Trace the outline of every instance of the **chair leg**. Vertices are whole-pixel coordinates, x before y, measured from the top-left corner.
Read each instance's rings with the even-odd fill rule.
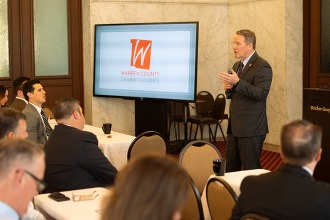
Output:
[[[180,139],[180,129],[179,124],[180,126],[179,122],[174,121],[170,121],[168,131],[168,140],[170,140],[171,136],[171,131],[172,123],[174,128],[175,139],[178,140]]]
[[[171,134],[170,135],[172,122],[171,120],[169,123],[168,131],[168,135],[166,136],[168,136],[168,140],[170,140]]]
[[[215,131],[213,138],[214,142],[216,142],[217,129],[218,125],[219,124],[216,124]]]
[[[216,136],[214,135],[213,134],[210,123],[208,126],[209,132],[209,141],[212,142],[212,138],[215,143]]]
[[[176,122],[177,127],[176,128],[176,140],[179,140],[180,138],[180,123],[178,122]]]
[[[219,122],[216,126],[214,139],[214,143],[216,141],[215,138],[216,140],[217,128],[219,126],[221,133],[225,143],[226,143],[226,139],[222,128],[220,123]]]
[[[195,141],[197,139],[198,127],[201,131],[202,129],[202,128],[200,124],[197,124],[196,131],[195,132],[194,139]]]
[[[193,123],[191,123],[190,128],[189,138],[190,142],[192,139],[191,138],[193,127]],[[196,140],[196,136],[198,129],[198,124],[196,124],[196,128],[194,138],[193,140]]]
[[[221,125],[222,124],[218,124],[221,132],[224,139],[225,144],[226,143],[226,139],[222,128]]]
[[[190,142],[191,138],[192,130],[193,123],[191,123],[190,127],[189,140]]]
[[[200,125],[201,137],[200,139],[203,140],[203,129],[204,125],[200,124],[199,127]],[[197,130],[196,131],[197,133]],[[196,138],[195,137],[195,139],[196,139]]]
[[[169,137],[167,137],[169,141],[170,139],[171,134],[170,136],[171,126],[172,122],[170,120],[169,124],[167,136]]]

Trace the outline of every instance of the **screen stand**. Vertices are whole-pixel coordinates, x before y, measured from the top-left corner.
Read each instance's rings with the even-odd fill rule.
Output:
[[[184,109],[184,115],[185,113],[184,118],[184,147],[188,142],[188,136],[187,138],[188,134],[188,113],[189,103],[187,102],[185,102]]]
[[[145,99],[135,100],[135,136],[137,136],[142,133],[146,131],[156,131],[167,137],[168,120],[167,101],[165,100],[155,100]]]

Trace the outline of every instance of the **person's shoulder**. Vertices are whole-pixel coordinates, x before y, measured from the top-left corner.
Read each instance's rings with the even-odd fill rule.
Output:
[[[23,113],[29,111],[31,107],[30,106],[28,103],[22,111]]]
[[[95,134],[87,131],[84,131],[84,133],[86,136],[86,138],[87,136],[89,140],[90,138],[90,140],[98,142],[97,137]]]
[[[37,109],[30,104],[29,104],[27,105],[26,105],[24,109],[22,111],[23,114],[25,114],[27,122],[29,122],[39,120],[40,116],[39,118],[39,114],[37,110]]]
[[[256,183],[254,182],[259,182],[260,180],[260,176],[246,176],[242,181],[241,185],[244,186],[254,185]]]
[[[276,175],[277,172],[275,171],[271,172],[265,173],[264,174],[256,175],[247,176],[242,180],[242,184],[252,185],[253,186],[259,183],[267,182]]]
[[[37,112],[37,110],[32,104],[28,103],[25,107],[22,112],[24,113],[27,112]]]
[[[79,131],[76,131],[80,134],[79,135],[87,139],[96,140],[97,140],[97,138],[95,134],[91,132],[77,129]]]
[[[271,67],[268,61],[266,60],[262,57],[257,54],[257,53],[256,51],[254,55],[255,57],[255,62],[256,62],[264,66],[268,66]]]
[[[313,182],[315,186],[315,188],[316,188],[323,191],[324,192],[328,193],[326,194],[330,196],[330,184],[326,182],[320,181],[316,181],[318,180],[314,181]],[[329,198],[330,200],[330,197]]]

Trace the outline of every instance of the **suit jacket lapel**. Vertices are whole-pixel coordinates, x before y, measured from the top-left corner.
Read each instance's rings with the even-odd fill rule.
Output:
[[[250,59],[247,64],[244,68],[242,72],[239,75],[240,80],[248,71],[256,60],[258,56],[257,53],[258,52],[255,52]],[[241,61],[237,62],[236,62],[233,68],[236,72],[237,73],[239,65]],[[233,96],[236,90],[236,85],[234,85],[232,90],[232,94]]]
[[[44,124],[41,117],[39,112],[38,111],[33,105],[29,103],[30,107],[31,110],[35,112],[36,115],[38,115],[39,124],[42,126],[41,129],[42,134],[46,139],[47,141],[47,135]]]
[[[244,76],[252,66],[253,64],[256,60],[258,56],[257,52],[255,50],[255,52],[250,59],[244,68],[242,72],[239,77],[239,78],[243,78]]]

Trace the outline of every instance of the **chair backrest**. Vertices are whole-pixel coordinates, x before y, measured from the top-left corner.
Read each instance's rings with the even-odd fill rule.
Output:
[[[212,115],[213,117],[218,119],[221,120],[224,118],[224,114],[226,105],[226,98],[224,94],[218,94],[218,95],[215,99],[213,111],[213,115]]]
[[[189,193],[187,201],[182,210],[182,220],[204,220],[203,207],[202,208],[201,198],[200,194],[196,186],[193,181],[190,177],[188,177],[190,182],[190,184]]]
[[[180,153],[179,162],[181,165],[188,173],[192,178],[198,189],[201,194],[210,176],[210,175],[214,174],[213,167],[213,159],[223,159],[218,149],[214,145],[209,142],[202,140],[196,140],[198,141],[193,141],[189,143],[182,149]]]
[[[209,180],[206,187],[206,197],[208,206],[210,213],[212,219],[229,219],[232,213],[232,210],[235,205],[237,201],[237,196],[233,189],[232,188],[226,181],[221,178],[217,177],[214,177]]]
[[[198,93],[196,97],[196,111],[198,115],[207,116],[213,115],[212,114],[212,113],[214,106],[214,100],[213,96],[210,92],[206,91],[202,91]]]
[[[247,213],[241,217],[241,220],[270,220],[270,218],[260,214],[254,213]]]
[[[135,138],[130,145],[127,155],[127,159],[128,161],[131,157],[148,153],[158,153],[164,155],[166,155],[166,150],[167,144],[166,140],[163,135],[156,131],[146,131]]]

